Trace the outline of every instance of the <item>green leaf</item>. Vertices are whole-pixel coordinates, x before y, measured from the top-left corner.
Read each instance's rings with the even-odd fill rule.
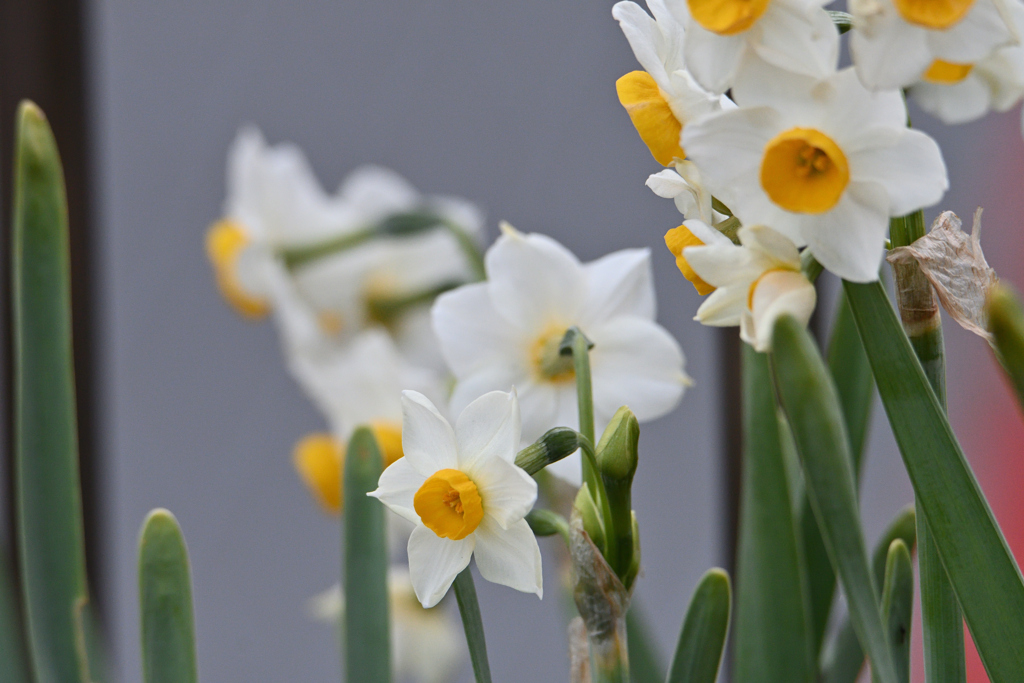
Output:
[[[844,590],[855,630],[868,653],[874,669],[883,683],[896,683],[896,672],[879,609],[878,595],[870,571],[860,521],[848,440],[836,390],[813,340],[803,325],[787,314],[777,321],[773,334],[773,367],[782,405],[789,420],[803,466],[805,486],[830,559]]]
[[[81,617],[88,602],[84,560],[84,546],[79,479],[76,414],[71,333],[68,227],[63,175],[56,144],[44,115],[33,103],[23,102],[19,109],[15,153],[12,255],[14,330],[15,466],[21,569],[30,654],[39,683],[83,681],[88,677]]]
[[[785,460],[780,444],[779,427],[767,356],[744,344],[743,353],[744,439],[741,514],[737,555],[736,618],[734,630],[734,656],[733,679],[736,683],[759,682],[797,683],[812,680],[813,672],[801,561]]]
[[[198,680],[196,662],[193,608],[188,552],[179,526],[174,516],[168,510],[156,509],[149,513],[143,525],[140,539],[138,560],[143,678],[146,683],[194,683]]]
[[[463,571],[458,574],[453,584],[464,628],[476,683],[491,683],[491,678],[485,640],[483,624],[470,567],[466,567]]]
[[[1015,389],[1020,404],[1024,409],[1024,315],[1019,298],[1012,287],[999,283],[990,291],[987,304],[988,326],[993,336],[994,346],[1003,368]]]
[[[343,478],[345,508],[344,521],[344,542],[345,548],[343,584],[345,593],[344,627],[346,680],[350,683],[369,681],[388,683],[391,679],[387,541],[383,504],[366,494],[376,489],[383,469],[383,461],[377,441],[369,427],[358,427],[351,437],[346,454]]]
[[[967,679],[964,646],[963,617],[954,592],[924,517],[918,519],[918,563],[922,606],[922,630],[924,645],[924,667],[926,683],[964,683]]]
[[[30,679],[26,661],[20,615],[16,602],[15,592],[6,553],[0,547],[0,662],[4,662],[0,669],[0,683],[28,683]]]
[[[714,683],[717,678],[728,631],[731,603],[731,593],[728,575],[722,569],[713,568],[703,575],[691,599],[682,628],[668,678],[666,683]]]
[[[626,615],[627,625],[627,648],[629,656],[630,670],[630,678],[633,683],[658,683],[664,679],[664,673],[665,668],[645,616],[634,596]]]
[[[909,550],[903,540],[895,539],[890,546],[887,557],[882,595],[881,610],[886,623],[890,646],[894,656],[899,680],[903,683],[909,683],[910,671],[910,636],[913,613],[913,569]]]
[[[880,283],[863,284],[844,283],[878,386],[879,392],[915,492],[918,514],[924,517],[992,683],[1016,681],[1024,669],[1024,618],[1024,581],[983,494]]]

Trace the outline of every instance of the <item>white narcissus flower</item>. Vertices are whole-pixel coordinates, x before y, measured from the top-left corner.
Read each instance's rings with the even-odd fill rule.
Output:
[[[323,414],[330,427],[330,433],[317,432],[306,436],[294,446],[293,461],[297,471],[315,499],[327,512],[340,513],[343,503],[340,481],[348,442],[357,426],[369,426],[376,438],[386,467],[402,456],[402,414],[401,393],[403,389],[414,389],[438,401],[443,394],[443,382],[436,372],[413,365],[401,355],[389,336],[381,330],[371,329],[360,334],[347,347],[328,354],[295,354],[289,360],[290,370],[310,398]]]
[[[823,266],[840,277],[857,283],[877,280],[890,217],[903,215],[938,202],[949,185],[938,144],[924,133],[906,128],[906,107],[899,91],[868,92],[850,68],[820,81],[773,69],[762,64],[747,69],[732,91],[740,108],[710,116],[686,127],[683,141],[710,189],[727,204],[745,225],[770,225],[800,246],[807,245]]]
[[[686,259],[685,254],[686,248],[710,245],[733,245],[732,241],[718,230],[699,219],[687,220],[681,225],[668,231],[665,236],[666,246],[675,257],[677,267],[687,280],[693,284],[697,292],[702,296],[711,293],[716,288],[699,276]]]
[[[659,163],[668,167],[675,158],[682,158],[686,156],[680,145],[681,130],[686,123],[721,107],[721,98],[710,94],[698,85],[687,71],[683,62],[684,36],[682,24],[668,11],[662,0],[648,0],[648,6],[653,14],[653,18],[636,3],[628,1],[617,2],[613,7],[613,16],[619,23],[638,61],[646,71],[631,71],[616,82],[617,94],[641,137]]]
[[[457,381],[450,401],[453,414],[487,391],[517,387],[523,411],[523,437],[528,445],[553,426],[578,426],[577,394],[573,358],[559,354],[559,346],[569,327],[577,326],[593,344],[590,358],[596,428],[599,435],[620,406],[628,404],[641,421],[651,420],[670,412],[681,398],[687,381],[683,353],[674,338],[655,322],[655,301],[648,249],[621,250],[584,265],[563,246],[545,235],[525,235],[504,224],[502,235],[485,255],[487,281],[461,287],[439,297],[433,308],[433,323],[445,358]],[[578,454],[547,467],[555,474],[578,486],[582,473]]]
[[[727,217],[713,210],[711,193],[705,187],[698,168],[691,160],[677,160],[671,169],[667,169],[651,175],[645,183],[656,195],[664,198],[673,199],[677,209],[688,219],[698,219],[710,225],[716,225]]]
[[[920,81],[908,89],[909,96],[923,109],[948,124],[959,124],[978,119],[990,111],[1004,112],[1013,107],[1024,95],[1024,46],[1016,45],[996,50],[993,54],[975,63],[954,63],[938,60],[932,63]],[[1024,3],[1014,0],[1010,5],[1018,34],[1024,30]]]
[[[919,80],[937,59],[958,65],[973,64],[992,54],[997,48],[1020,42],[1011,15],[1010,5],[1020,0],[950,0],[946,2],[926,2],[919,0],[848,0],[849,10],[853,16],[850,46],[854,64],[861,81],[870,89],[891,89],[911,85]]]
[[[393,671],[397,680],[418,683],[452,683],[466,657],[461,625],[449,606],[441,605],[428,609],[423,608],[416,599],[407,568],[393,564],[388,571],[389,604],[391,621],[391,654]],[[340,585],[336,585],[311,599],[309,605],[310,614],[318,620],[339,625],[344,615],[344,596]]]
[[[740,326],[741,338],[760,352],[769,351],[775,322],[781,314],[790,314],[806,325],[816,305],[816,287],[801,273],[799,252],[790,239],[768,227],[756,225],[741,228],[738,233],[742,245],[721,244],[685,248],[685,257],[702,279],[717,288],[699,308],[695,319],[709,326]]]
[[[416,596],[425,607],[432,607],[445,595],[455,578],[474,558],[483,579],[542,596],[541,558],[538,543],[525,518],[537,498],[537,483],[513,462],[519,449],[521,424],[519,406],[515,393],[489,392],[471,403],[459,415],[454,429],[429,400],[418,392],[406,391],[402,393],[404,457],[389,466],[381,476],[377,490],[368,494],[381,500],[388,508],[416,524],[408,543],[409,570]]]
[[[744,64],[754,59],[762,60],[787,71],[820,78],[835,71],[838,59],[839,41],[838,33],[824,7],[830,0],[674,0],[670,7],[684,23],[686,32],[685,59],[687,67],[698,83],[711,92],[722,93],[731,87]]]

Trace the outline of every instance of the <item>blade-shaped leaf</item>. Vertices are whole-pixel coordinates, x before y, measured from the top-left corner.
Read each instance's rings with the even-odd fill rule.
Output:
[[[728,631],[731,602],[731,593],[728,575],[722,569],[710,569],[701,579],[690,601],[666,683],[714,683],[717,677]]]
[[[903,540],[897,539],[891,543],[887,556],[882,596],[881,610],[886,623],[890,646],[893,652],[897,670],[897,675],[901,683],[909,683],[910,669],[910,636],[913,608],[913,569],[909,550]]]
[[[627,612],[627,643],[630,665],[630,675],[632,683],[658,683],[664,679],[664,668],[657,645],[644,614],[639,605],[638,600],[634,597]]]
[[[917,513],[926,519],[940,558],[952,584],[988,675],[994,683],[1018,680],[1024,664],[1024,592],[1021,574],[971,469],[880,284],[844,283],[876,380],[879,391],[916,495]]]
[[[860,521],[847,435],[835,388],[814,342],[805,328],[790,316],[784,316],[776,323],[773,335],[773,367],[782,404],[790,423],[803,466],[805,486],[828,553],[846,595],[853,625],[868,653],[874,669],[883,683],[896,683],[896,672],[879,609],[879,597],[870,572]]]
[[[14,588],[6,553],[0,547],[0,662],[4,662],[0,669],[0,683],[26,683],[30,680],[26,662],[20,614],[17,607]]]
[[[471,569],[468,567],[458,574],[453,584],[464,628],[476,683],[491,683],[491,675],[489,667],[483,624],[472,575]]]
[[[795,683],[812,680],[813,672],[801,561],[785,462],[780,442],[779,427],[767,356],[744,344],[743,353],[744,438],[742,494],[737,558],[736,619],[734,630],[734,655],[733,678],[737,683],[756,682]]]
[[[377,499],[368,497],[367,493],[376,489],[383,469],[383,460],[377,442],[370,428],[360,427],[352,434],[346,454],[343,478],[345,509],[344,539],[345,549],[343,584],[345,592],[345,656],[346,680],[350,683],[373,681],[388,683],[391,679],[387,540],[383,506]]]
[[[143,679],[146,683],[195,683],[197,679],[193,608],[189,561],[186,545],[177,521],[169,511],[158,509],[151,512],[144,522],[140,538],[138,559]]]

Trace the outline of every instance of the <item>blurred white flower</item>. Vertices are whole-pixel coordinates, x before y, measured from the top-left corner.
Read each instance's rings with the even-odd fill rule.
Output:
[[[790,239],[767,227],[757,225],[741,228],[738,232],[741,246],[730,243],[685,248],[685,256],[692,267],[701,278],[717,288],[699,308],[695,319],[709,326],[740,326],[741,338],[761,352],[770,350],[772,332],[776,319],[783,314],[790,314],[806,325],[816,305],[816,287],[801,273],[799,252]]]
[[[483,579],[542,596],[541,558],[538,543],[525,518],[537,498],[537,483],[513,462],[520,444],[520,412],[515,393],[489,392],[471,403],[459,415],[454,429],[427,398],[417,392],[407,391],[402,393],[404,457],[389,466],[380,477],[378,489],[370,494],[416,525],[408,545],[409,572],[416,595],[425,608],[435,606],[473,556]]]
[[[687,67],[697,82],[710,91],[721,94],[731,87],[743,65],[752,61],[763,60],[782,69],[807,76],[822,78],[835,71],[838,59],[839,35],[824,7],[830,0],[674,0],[670,7],[684,23],[686,30],[685,58]]]
[[[539,234],[524,235],[503,223],[503,234],[485,255],[488,281],[464,286],[440,296],[433,307],[433,323],[445,358],[457,381],[450,401],[453,415],[486,391],[517,388],[523,410],[523,438],[528,445],[552,427],[579,425],[573,358],[559,354],[559,346],[568,328],[577,325],[594,345],[590,354],[594,407],[598,435],[620,406],[628,404],[641,421],[652,420],[673,410],[687,385],[683,353],[674,338],[655,322],[655,299],[648,249],[620,250],[586,265],[553,239]],[[555,474],[578,486],[582,473],[578,454],[547,467]]]
[[[631,71],[616,82],[617,94],[640,135],[657,161],[666,167],[676,158],[686,157],[679,143],[682,127],[688,122],[720,108],[722,99],[711,94],[698,85],[687,71],[683,62],[684,33],[682,24],[668,11],[662,0],[649,0],[647,4],[653,14],[653,18],[634,2],[622,1],[613,6],[613,16],[619,23],[638,61],[646,71]]]
[[[946,2],[924,2],[917,0],[849,0],[848,7],[853,17],[850,48],[858,76],[867,87],[873,89],[889,89],[907,86],[919,81],[936,59],[959,65],[972,64],[984,59],[1000,47],[1020,43],[1009,8],[1021,0],[950,0]]]
[[[446,604],[427,609],[423,608],[417,600],[406,567],[392,564],[388,573],[389,604],[391,620],[391,651],[393,672],[397,681],[409,681],[413,683],[452,683],[466,658],[461,625],[457,617]],[[340,624],[344,611],[344,595],[339,584],[312,598],[309,603],[310,615],[319,620],[333,624]]]
[[[820,81],[759,64],[746,69],[732,91],[740,108],[712,115],[688,126],[683,139],[692,160],[698,165],[710,190],[727,204],[745,225],[770,225],[800,246],[807,245],[823,266],[844,279],[861,283],[877,279],[890,219],[938,202],[949,185],[938,144],[924,133],[906,128],[906,109],[900,91],[868,92],[849,68]]]

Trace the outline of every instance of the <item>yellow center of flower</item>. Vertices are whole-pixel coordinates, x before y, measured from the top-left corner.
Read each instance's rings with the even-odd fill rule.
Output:
[[[322,332],[330,336],[337,336],[342,332],[345,326],[343,316],[337,311],[326,310],[320,312],[317,316],[317,322]]]
[[[666,245],[676,259],[676,265],[687,280],[691,282],[699,294],[703,296],[711,293],[716,289],[701,278],[688,263],[683,255],[683,251],[686,247],[695,246],[704,246],[703,242],[698,238],[683,224],[668,231],[665,236]]]
[[[690,11],[695,21],[707,30],[720,35],[733,35],[749,29],[765,12],[769,4],[769,0],[687,0]]]
[[[343,504],[342,473],[345,459],[346,445],[338,442],[331,434],[315,433],[302,438],[296,445],[293,454],[294,465],[300,477],[309,489],[314,498],[327,512],[336,514],[341,511]],[[380,448],[384,467],[388,467],[403,456],[400,424],[387,421],[374,421],[370,426]]]
[[[973,68],[973,64],[961,64],[935,59],[922,77],[925,81],[937,84],[950,85],[963,81],[969,75]]]
[[[569,325],[554,323],[547,327],[534,341],[530,350],[530,363],[536,378],[541,381],[556,383],[574,381],[575,377],[574,363],[571,354],[565,355],[560,354],[560,346]]]
[[[229,219],[224,219],[211,226],[207,233],[206,242],[207,255],[214,268],[218,286],[224,298],[244,316],[251,318],[261,318],[269,312],[269,306],[267,302],[246,292],[236,276],[236,265],[240,253],[251,241],[243,225]]]
[[[894,4],[902,17],[908,22],[925,28],[941,30],[949,28],[961,20],[967,13],[973,5],[975,0],[894,0]]]
[[[616,89],[620,102],[626,110],[634,126],[658,163],[667,166],[671,164],[674,158],[684,158],[685,154],[680,145],[682,123],[677,120],[655,80],[646,71],[633,71],[616,80]]]
[[[437,472],[427,479],[414,496],[414,508],[424,524],[440,537],[460,541],[474,531],[482,520],[484,514],[482,501],[475,483],[463,472],[453,469],[445,469]]]
[[[772,201],[784,209],[798,213],[823,213],[834,207],[841,197],[849,181],[849,170],[844,153],[831,138],[817,130],[806,128],[793,128],[778,135],[766,145],[760,171],[761,185]]]

